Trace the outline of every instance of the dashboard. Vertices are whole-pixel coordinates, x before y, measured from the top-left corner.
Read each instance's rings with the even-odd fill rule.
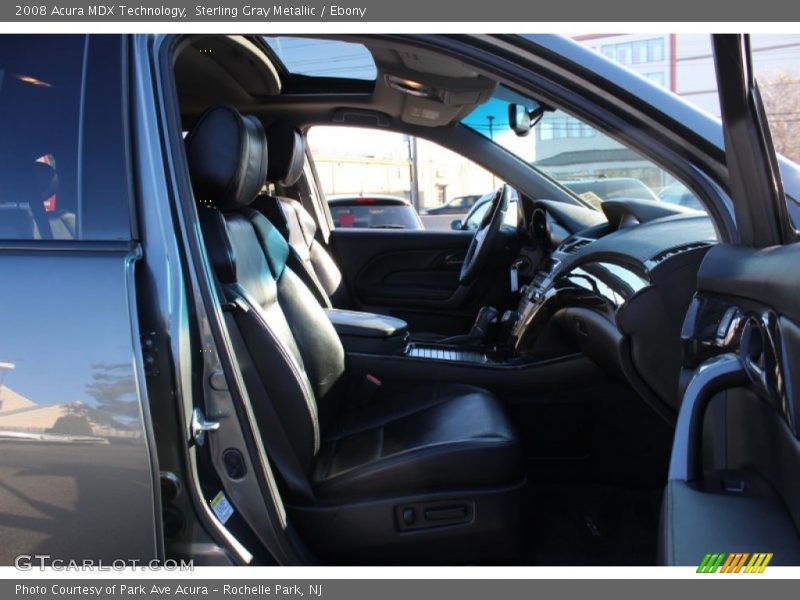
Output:
[[[604,368],[626,378],[665,418],[673,418],[679,402],[677,385],[680,373],[680,333],[683,320],[695,290],[697,271],[704,255],[715,242],[716,234],[711,221],[705,214],[669,204],[634,200],[616,200],[603,205],[603,212],[549,201],[535,201],[528,227],[529,247],[521,253],[533,257],[526,284],[522,287],[518,307],[502,317],[508,326],[509,344],[517,355],[537,355],[547,351],[541,347],[554,337],[542,334],[557,327],[560,339],[564,338]]]

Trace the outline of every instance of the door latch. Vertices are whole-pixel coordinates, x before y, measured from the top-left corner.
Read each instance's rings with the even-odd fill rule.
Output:
[[[191,421],[191,433],[193,441],[199,446],[203,446],[206,440],[206,436],[207,432],[219,430],[221,424],[217,421],[207,420],[203,412],[200,408],[194,408]]]

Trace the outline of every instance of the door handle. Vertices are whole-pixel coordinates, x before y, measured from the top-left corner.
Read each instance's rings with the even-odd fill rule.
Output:
[[[455,253],[446,255],[443,260],[443,264],[447,266],[462,266],[464,262],[465,255],[461,253]]]

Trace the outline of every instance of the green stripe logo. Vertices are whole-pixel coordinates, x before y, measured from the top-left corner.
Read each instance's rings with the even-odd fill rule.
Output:
[[[773,557],[773,553],[709,553],[705,554],[696,572],[705,574],[710,573],[763,573]]]
[[[714,553],[716,554],[707,553],[704,557],[697,569],[696,573],[715,573],[719,568],[727,555],[727,553]]]

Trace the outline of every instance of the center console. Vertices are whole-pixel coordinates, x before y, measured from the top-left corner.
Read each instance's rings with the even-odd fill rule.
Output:
[[[481,309],[471,330],[467,334],[436,340],[415,340],[405,321],[394,317],[372,313],[334,309],[325,309],[348,354],[365,354],[386,357],[403,357],[409,359],[488,366],[519,363],[521,359],[519,349],[521,341],[527,336],[540,309],[544,305],[552,287],[554,277],[560,263],[557,259],[551,258],[544,263],[531,282],[522,287],[519,304],[515,310],[509,310],[499,319],[497,309],[488,306]]]
[[[416,339],[405,321],[387,315],[341,310],[326,310],[347,352],[348,368],[354,376],[372,376],[384,381],[456,381],[500,392],[557,384],[571,378],[596,376],[597,368],[594,363],[573,349],[560,345],[548,345],[546,351],[535,354],[526,351],[527,329],[533,322],[548,321],[544,316],[553,307],[546,301],[554,289],[553,280],[557,275],[558,261],[551,259],[545,263],[530,283],[522,288],[518,307],[498,317],[496,310],[484,306],[470,332],[441,340]]]
[[[407,322],[394,317],[373,313],[336,309],[324,309],[339,336],[346,352],[354,352],[383,355],[401,354],[407,346],[409,337]]]
[[[516,350],[523,346],[525,340],[537,332],[536,321],[543,321],[542,317],[543,309],[552,295],[554,279],[561,263],[557,258],[549,257],[529,284],[522,287],[520,301],[515,311],[506,311],[501,322],[505,323],[505,329],[507,333],[508,345]]]
[[[405,349],[404,355],[411,358],[415,358],[483,364],[489,364],[494,362],[485,350],[464,348],[445,344],[429,343],[416,343],[412,342]]]

